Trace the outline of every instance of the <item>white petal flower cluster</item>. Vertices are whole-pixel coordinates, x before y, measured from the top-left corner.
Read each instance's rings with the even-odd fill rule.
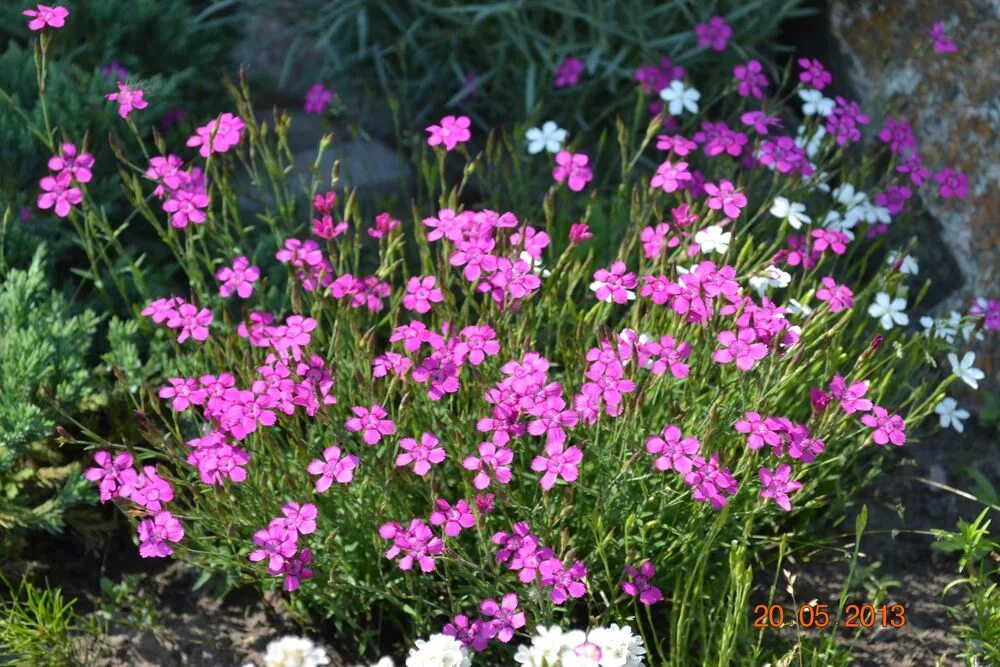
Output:
[[[309,639],[304,637],[284,636],[269,643],[263,658],[263,667],[317,667],[330,664],[330,660],[325,650],[317,645]]]
[[[417,640],[414,648],[410,650],[405,665],[409,667],[471,667],[471,659],[468,651],[456,637],[443,634],[434,634],[426,640]]]
[[[539,627],[530,645],[519,646],[514,660],[525,667],[642,667],[645,663],[645,650],[640,636],[633,634],[629,626],[619,627],[616,623],[606,627],[593,628],[587,632],[577,630],[566,632],[555,626],[548,628]]]

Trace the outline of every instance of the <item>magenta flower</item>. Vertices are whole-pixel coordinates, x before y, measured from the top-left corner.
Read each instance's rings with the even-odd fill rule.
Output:
[[[708,22],[697,24],[694,29],[697,40],[697,46],[702,47],[709,46],[714,50],[718,52],[724,51],[729,39],[732,34],[732,29],[721,16],[712,16]]]
[[[730,218],[735,218],[739,216],[741,211],[747,204],[747,198],[742,192],[738,192],[730,181],[724,179],[717,185],[710,183],[705,183],[704,187],[705,191],[709,196],[706,203],[709,208],[715,210],[722,209],[725,215]]]
[[[672,424],[666,424],[662,431],[662,436],[651,436],[646,443],[646,450],[651,454],[658,455],[653,464],[656,469],[662,471],[673,470],[681,474],[685,474],[691,471],[700,447],[700,441],[693,437],[683,437],[680,428]]]
[[[966,175],[956,171],[951,168],[945,168],[933,175],[934,179],[939,185],[939,194],[944,199],[957,198],[961,199],[967,197],[967,187],[968,179]]]
[[[117,84],[118,92],[105,95],[106,99],[113,101],[117,101],[119,106],[119,114],[121,118],[126,118],[133,109],[144,109],[149,105],[144,99],[144,92],[140,89],[131,87],[120,80]]]
[[[713,352],[713,359],[720,364],[727,364],[735,360],[737,368],[743,371],[748,371],[760,360],[767,356],[767,346],[763,343],[758,341],[756,331],[751,328],[741,328],[736,335],[730,330],[726,330],[717,334],[717,340],[723,347]]]
[[[853,292],[845,285],[840,285],[836,284],[832,277],[826,276],[821,279],[822,286],[816,291],[816,297],[821,301],[829,303],[831,312],[837,313],[845,309],[851,308],[853,304]]]
[[[467,361],[474,366],[478,366],[485,360],[486,356],[494,356],[500,352],[500,346],[495,331],[488,325],[475,326],[471,325],[463,328],[460,333],[461,341],[455,345],[455,354],[463,363]]]
[[[172,399],[171,408],[180,413],[193,405],[202,405],[207,398],[207,394],[198,381],[193,378],[178,378],[168,378],[169,386],[160,387],[158,397],[166,399]]]
[[[404,308],[423,314],[429,311],[432,303],[440,303],[445,299],[441,289],[436,287],[436,276],[430,275],[428,276],[414,276],[409,279],[406,285],[407,294],[403,296],[402,303]]]
[[[231,113],[224,113],[204,126],[196,128],[196,134],[190,137],[185,144],[189,147],[199,147],[199,154],[204,158],[208,158],[211,153],[224,153],[240,142],[242,130],[246,126],[241,118]]]
[[[373,238],[381,239],[385,237],[394,229],[398,227],[401,222],[399,219],[394,218],[387,212],[382,212],[376,216],[374,226],[366,231]]]
[[[760,493],[765,499],[772,499],[785,512],[791,511],[791,504],[788,494],[792,493],[803,486],[800,482],[789,479],[792,471],[791,466],[787,464],[781,464],[773,471],[764,467],[758,468],[758,474],[762,487]]]
[[[758,133],[762,135],[768,135],[770,126],[781,126],[781,119],[772,117],[761,111],[754,110],[745,112],[740,116],[740,120],[743,124],[753,128]]]
[[[307,473],[320,476],[314,485],[317,492],[322,493],[328,490],[334,481],[343,484],[348,484],[353,480],[354,470],[358,465],[359,459],[355,454],[345,454],[342,458],[340,449],[336,444],[324,449],[323,454],[323,460],[315,459],[308,464]]]
[[[799,81],[812,88],[818,90],[823,90],[828,84],[832,83],[832,76],[818,59],[798,58],[798,64],[801,70],[799,76]]]
[[[879,140],[889,145],[890,151],[896,154],[904,154],[911,150],[916,148],[916,140],[913,135],[911,126],[907,121],[888,118],[878,134]]]
[[[685,186],[684,182],[692,180],[692,175],[688,170],[688,162],[678,162],[675,166],[668,160],[659,165],[656,172],[652,178],[650,184],[652,188],[660,188],[667,193],[671,193]]]
[[[585,223],[576,223],[571,226],[569,233],[569,240],[572,245],[579,245],[581,244],[593,236],[587,224]]]
[[[866,426],[873,429],[872,440],[879,445],[885,445],[891,442],[894,446],[901,446],[906,442],[905,423],[902,417],[896,414],[890,414],[880,406],[874,405],[869,413],[862,415],[861,422]]]
[[[849,101],[840,96],[835,96],[836,105],[830,114],[826,116],[826,130],[835,137],[838,146],[843,146],[849,143],[858,142],[861,138],[861,131],[860,126],[868,124],[870,120],[868,116],[862,113],[860,106],[856,101]]]
[[[98,466],[86,469],[83,477],[92,482],[99,482],[100,501],[104,503],[116,496],[122,481],[122,473],[127,470],[131,470],[133,462],[131,455],[127,452],[120,452],[112,458],[111,454],[104,450],[99,450],[94,453],[94,461]]]
[[[968,315],[971,317],[982,317],[984,320],[984,327],[988,330],[996,330],[1000,329],[1000,300],[980,298],[975,300],[969,310]]]
[[[470,623],[467,616],[460,614],[455,616],[453,620],[442,628],[442,634],[454,637],[461,642],[466,649],[471,648],[478,652],[484,651],[494,634],[488,621],[480,619]]]
[[[531,469],[537,472],[545,472],[540,481],[543,490],[548,490],[552,488],[560,477],[567,482],[574,482],[578,477],[578,467],[582,460],[582,451],[574,445],[566,449],[564,443],[558,443],[548,442],[545,448],[545,456],[539,455],[534,458],[531,464]]]
[[[315,236],[327,240],[333,239],[346,232],[349,226],[346,221],[341,221],[335,224],[333,222],[333,218],[329,215],[323,215],[322,217],[313,219],[312,224],[312,231]]]
[[[518,599],[516,594],[512,592],[504,595],[499,605],[494,599],[483,600],[480,606],[480,611],[484,616],[493,619],[488,622],[490,626],[490,634],[494,635],[501,643],[509,643],[513,637],[516,630],[526,625],[525,613],[518,610]]]
[[[393,544],[386,553],[386,558],[391,560],[401,553],[405,554],[398,563],[400,569],[406,571],[411,570],[415,561],[423,572],[428,573],[435,570],[436,562],[434,557],[442,553],[444,549],[444,542],[435,535],[422,519],[414,518],[407,529],[394,522],[381,525],[379,533],[383,539],[392,540]]]
[[[199,309],[192,304],[182,303],[177,308],[170,316],[166,323],[166,327],[182,329],[177,338],[177,343],[181,344],[189,338],[199,341],[205,341],[209,335],[209,326],[214,318],[212,312],[206,308]]]
[[[444,535],[455,538],[463,529],[470,528],[475,525],[475,515],[466,500],[462,499],[451,505],[444,498],[435,500],[436,508],[429,518],[431,524],[437,526],[444,525]]]
[[[219,294],[223,297],[228,297],[235,291],[240,298],[246,299],[251,296],[253,289],[253,284],[260,276],[260,271],[258,267],[250,265],[249,260],[244,256],[239,256],[234,259],[231,267],[221,267],[216,274],[216,278],[222,283]]]
[[[577,58],[571,57],[564,59],[556,69],[554,83],[556,88],[561,88],[576,85],[584,71],[585,65],[583,61]]]
[[[513,451],[501,444],[509,441],[509,436],[502,432],[496,432],[492,441],[482,441],[478,446],[479,457],[468,455],[462,464],[465,469],[478,472],[473,480],[473,486],[477,489],[481,490],[488,487],[492,478],[501,484],[508,484],[512,478],[510,466],[513,460]]]
[[[859,411],[865,412],[872,409],[873,403],[868,399],[864,397],[868,388],[868,383],[863,381],[857,381],[853,382],[848,386],[844,378],[838,375],[834,375],[830,385],[830,392],[833,397],[839,400],[844,411],[848,414],[852,414]]]
[[[400,447],[403,451],[397,457],[395,463],[396,467],[401,467],[413,464],[413,472],[419,476],[424,476],[429,472],[432,464],[438,464],[445,460],[446,454],[444,447],[438,447],[439,439],[433,433],[423,432],[419,442],[413,438],[405,438],[400,441]]]
[[[622,591],[631,596],[638,596],[641,603],[650,606],[660,601],[663,597],[660,589],[649,583],[655,573],[654,565],[649,561],[645,561],[638,570],[630,566],[626,566],[627,580],[621,584]]]
[[[575,192],[582,191],[593,177],[592,169],[589,165],[589,157],[583,153],[573,153],[563,150],[556,154],[556,165],[552,172],[554,180],[560,183],[568,180],[568,187]]]
[[[304,104],[304,109],[305,113],[314,114],[321,114],[331,101],[333,97],[333,93],[320,82],[317,82],[310,87],[306,94]]]
[[[250,457],[248,453],[240,447],[236,447],[226,444],[196,450],[189,455],[188,462],[198,467],[200,479],[206,484],[221,485],[226,478],[235,483],[244,482],[247,476],[244,467],[249,463]]]
[[[277,574],[281,572],[287,559],[291,558],[297,550],[296,534],[286,528],[281,520],[273,520],[267,528],[256,531],[253,536],[253,541],[259,548],[252,550],[248,557],[251,562],[259,562],[268,559],[268,571],[272,574]]]
[[[313,570],[307,567],[312,561],[312,553],[310,549],[306,548],[300,551],[292,558],[286,559],[279,574],[284,574],[283,587],[285,591],[292,592],[296,590],[300,587],[301,582],[313,578]]]
[[[657,376],[663,375],[668,369],[675,378],[682,379],[688,377],[690,369],[686,361],[691,355],[691,346],[687,342],[677,341],[669,336],[661,336],[660,339],[648,342],[645,346],[646,353],[650,355],[648,367],[651,373]]]
[[[128,498],[137,504],[152,511],[161,511],[163,503],[167,503],[174,499],[174,491],[168,482],[159,476],[154,466],[144,466],[143,471],[139,473],[133,469],[124,470],[121,475],[122,484],[118,492],[119,496]]]
[[[284,519],[280,519],[287,530],[297,535],[306,535],[314,533],[317,527],[316,519],[318,514],[318,510],[315,504],[309,503],[303,505],[293,502],[284,504],[281,509]]]
[[[657,138],[656,148],[659,150],[671,151],[678,156],[682,157],[686,156],[695,151],[698,145],[697,143],[688,139],[681,135],[675,135],[659,134]]]
[[[205,221],[206,215],[204,211],[209,205],[209,198],[204,192],[186,189],[180,189],[171,193],[171,197],[163,203],[163,210],[171,215],[171,226],[181,229],[185,228],[189,223],[200,224]]]
[[[636,295],[634,290],[637,285],[637,276],[631,272],[627,272],[627,265],[621,261],[616,261],[607,269],[598,269],[594,274],[590,289],[595,292],[595,296],[599,301],[612,302],[623,304],[635,299]]]
[[[65,6],[59,5],[53,7],[45,5],[38,4],[36,9],[26,9],[21,14],[32,19],[29,21],[28,26],[31,31],[38,31],[43,29],[47,26],[55,29],[62,28],[65,24],[65,20],[69,13],[69,11]]]
[[[560,396],[550,396],[538,402],[527,410],[528,414],[536,418],[528,423],[528,433],[536,436],[545,435],[548,443],[564,443],[566,439],[565,428],[571,428],[577,424],[579,417],[575,410],[567,409],[564,399]]]
[[[763,68],[760,62],[756,60],[751,60],[747,62],[748,63],[736,65],[733,71],[734,76],[738,83],[737,93],[742,97],[752,96],[758,99],[763,98],[764,92],[768,85],[768,81],[766,77],[763,73]]]
[[[298,362],[302,356],[302,349],[311,343],[311,333],[318,325],[317,321],[310,317],[304,317],[300,315],[291,315],[286,318],[284,326],[269,327],[268,337],[271,344],[282,359],[286,359],[290,356]]]
[[[77,153],[77,149],[74,144],[67,142],[61,144],[59,154],[50,158],[47,164],[49,169],[58,173],[57,175],[67,174],[81,184],[89,182],[92,178],[92,168],[95,161],[93,155],[88,152]]]
[[[718,453],[713,453],[708,461],[698,456],[695,460],[693,469],[683,477],[687,485],[692,487],[692,497],[697,502],[708,502],[715,510],[719,510],[726,505],[729,495],[735,494],[738,489],[738,484],[728,469],[719,466],[718,459]]]
[[[756,412],[749,411],[744,413],[744,418],[735,422],[733,427],[736,431],[747,435],[747,447],[752,450],[761,449],[765,444],[775,447],[779,447],[782,441],[780,424],[771,417],[764,418]]]
[[[345,422],[346,429],[351,432],[361,431],[364,442],[369,445],[375,445],[385,436],[395,434],[395,425],[393,421],[385,419],[387,412],[380,404],[373,404],[370,409],[360,406],[351,407],[355,416]]]
[[[940,22],[935,22],[927,32],[931,39],[934,51],[938,53],[955,53],[958,49],[957,45],[953,42],[946,32],[943,26]]]
[[[539,567],[540,581],[542,585],[552,587],[550,594],[551,601],[556,604],[562,604],[568,599],[572,598],[576,599],[585,596],[587,590],[584,580],[587,574],[586,568],[582,561],[576,560],[568,570],[558,558],[549,558],[541,563]]]
[[[159,558],[166,557],[172,554],[173,550],[166,542],[179,542],[184,536],[183,528],[179,521],[166,511],[160,511],[151,519],[145,519],[138,524],[138,535],[140,540],[139,553],[142,558]]]
[[[49,176],[43,177],[38,184],[44,192],[37,197],[37,204],[40,209],[49,209],[54,207],[54,211],[58,217],[63,218],[67,217],[73,206],[80,204],[82,200],[82,191],[73,185],[70,175],[64,172],[53,177]]]
[[[457,144],[469,141],[471,137],[470,130],[471,120],[466,116],[455,116],[449,115],[441,119],[440,124],[429,125],[425,130],[430,133],[426,143],[432,147],[444,144],[445,150],[450,151],[456,148]]]

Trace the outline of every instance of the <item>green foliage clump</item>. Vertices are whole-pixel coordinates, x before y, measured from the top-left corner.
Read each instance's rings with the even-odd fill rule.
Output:
[[[38,248],[28,270],[11,269],[0,280],[0,529],[28,528],[58,531],[63,527],[63,509],[94,497],[93,490],[83,478],[77,464],[65,465],[64,456],[46,439],[58,421],[55,406],[78,413],[93,406],[100,395],[86,360],[99,318],[91,310],[72,315],[70,304],[62,294],[51,289],[47,276],[45,245]]]

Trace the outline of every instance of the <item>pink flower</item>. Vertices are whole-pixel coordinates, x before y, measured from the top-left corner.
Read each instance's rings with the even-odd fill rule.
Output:
[[[334,225],[333,218],[329,215],[323,215],[322,217],[313,219],[312,224],[312,231],[315,236],[327,240],[333,239],[347,231],[349,224],[345,221],[341,221]]]
[[[537,472],[545,472],[540,481],[542,489],[547,491],[552,488],[560,477],[567,482],[574,482],[578,477],[578,467],[582,459],[582,451],[574,445],[566,449],[564,443],[550,442],[545,446],[545,456],[540,455],[535,457],[531,464],[531,469]]]
[[[222,284],[219,292],[222,297],[228,297],[235,291],[240,298],[246,299],[250,297],[253,291],[253,284],[260,277],[260,271],[258,267],[250,265],[248,259],[244,256],[239,256],[234,259],[231,267],[222,267],[216,272],[216,277]]]
[[[197,341],[205,341],[209,335],[209,326],[214,319],[211,311],[206,308],[199,309],[192,304],[182,303],[170,316],[166,323],[166,327],[182,329],[177,338],[178,345],[184,342],[190,337]]]
[[[741,123],[751,127],[757,132],[762,135],[767,135],[769,132],[769,126],[781,126],[781,119],[772,117],[761,111],[754,110],[742,113],[740,117]]]
[[[860,106],[857,102],[847,100],[840,96],[835,96],[836,105],[833,110],[826,118],[826,130],[835,137],[838,146],[843,146],[849,143],[858,142],[861,138],[860,126],[868,124],[870,120],[868,116],[862,113]]]
[[[392,217],[388,212],[383,212],[376,216],[375,221],[375,225],[367,230],[369,236],[380,239],[385,237],[394,229],[399,226],[401,221]]]
[[[152,511],[161,511],[163,503],[170,502],[174,497],[174,491],[168,482],[159,476],[154,466],[144,466],[142,471],[138,472],[131,468],[122,472],[121,478],[122,482],[119,492],[119,496],[128,498],[137,504]]]
[[[297,550],[296,540],[297,535],[285,527],[283,520],[273,520],[267,528],[256,531],[253,536],[253,541],[259,548],[251,551],[248,558],[252,562],[259,562],[268,558],[268,571],[273,574],[281,573],[286,560],[292,557]]]
[[[176,306],[183,303],[178,297],[168,297],[154,300],[145,308],[140,313],[142,316],[151,317],[153,322],[159,324],[177,315]]]
[[[305,113],[316,114],[321,114],[333,98],[333,93],[320,82],[317,82],[310,87],[305,96],[304,109]]]
[[[636,298],[634,290],[637,285],[637,278],[635,274],[627,271],[626,263],[617,260],[607,269],[598,269],[594,274],[590,289],[595,292],[595,296],[599,301],[612,302],[623,304]]]
[[[738,82],[738,94],[742,97],[752,96],[758,99],[761,99],[768,84],[767,77],[763,74],[761,62],[751,59],[748,63],[736,65],[733,71],[734,76]]]
[[[196,128],[196,134],[190,137],[185,144],[189,147],[199,147],[199,154],[204,158],[208,158],[211,153],[224,153],[240,142],[242,131],[245,125],[241,118],[231,113],[223,113],[219,117],[200,127]]]
[[[713,352],[713,359],[720,364],[728,364],[735,359],[737,368],[743,371],[748,371],[760,360],[767,356],[767,346],[757,340],[757,332],[751,328],[741,328],[736,335],[730,330],[725,330],[717,335],[717,340],[723,347]]]
[[[76,145],[67,142],[60,145],[60,153],[50,158],[47,165],[50,170],[63,174],[67,174],[82,184],[90,182],[92,175],[91,170],[95,161],[92,154],[87,152],[81,152],[78,156]]]
[[[733,427],[737,432],[747,434],[747,447],[752,450],[761,449],[765,444],[775,447],[781,446],[781,425],[771,417],[763,418],[756,412],[749,411],[744,414],[744,418],[736,421]]]
[[[646,450],[651,454],[658,455],[653,464],[656,469],[662,471],[673,470],[681,474],[685,474],[691,471],[700,447],[700,441],[693,437],[683,437],[680,428],[672,424],[666,424],[662,431],[662,436],[651,436],[646,443]]]
[[[961,199],[967,197],[967,185],[968,179],[966,175],[956,171],[951,168],[945,168],[934,174],[934,179],[939,185],[939,193],[942,198],[949,199],[953,197]]]
[[[556,165],[552,172],[554,180],[560,183],[568,180],[568,186],[573,192],[578,192],[584,189],[588,182],[593,179],[592,169],[588,166],[589,158],[585,153],[573,153],[563,150],[556,154]]]
[[[473,486],[480,490],[487,488],[490,484],[492,478],[501,484],[508,484],[512,478],[510,466],[513,460],[513,451],[503,445],[509,441],[509,436],[502,432],[496,432],[492,441],[479,442],[478,449],[479,456],[467,456],[462,464],[465,469],[478,472],[473,480]]]
[[[65,25],[65,20],[69,13],[68,9],[60,4],[54,7],[38,4],[36,9],[23,10],[22,14],[32,19],[29,23],[28,26],[31,31],[37,31],[41,30],[47,26],[58,29]]]
[[[957,45],[953,42],[947,34],[943,26],[940,22],[935,22],[927,32],[932,41],[934,51],[938,53],[955,53],[958,49]]]
[[[400,441],[400,447],[403,451],[397,457],[395,463],[396,467],[401,467],[413,464],[413,472],[419,476],[424,476],[429,472],[432,464],[438,464],[445,460],[446,454],[444,447],[438,447],[439,439],[433,433],[423,432],[419,442],[413,438],[405,438]]]
[[[655,604],[663,598],[662,593],[660,589],[649,583],[655,573],[654,565],[649,561],[645,561],[638,570],[630,566],[625,567],[629,580],[622,583],[621,587],[622,591],[631,596],[638,596],[641,603],[648,606]]]
[[[163,210],[171,215],[171,225],[176,228],[185,228],[189,223],[200,224],[206,220],[205,210],[209,204],[209,198],[204,192],[181,189],[173,192],[170,198],[163,203]]]
[[[560,396],[549,396],[527,410],[528,414],[536,418],[528,423],[528,432],[534,436],[546,435],[548,443],[565,443],[566,436],[564,428],[571,428],[577,424],[579,417],[575,410],[565,408],[565,400]]]
[[[710,183],[705,183],[705,191],[709,196],[706,203],[709,208],[715,210],[722,209],[725,215],[730,218],[735,218],[739,216],[741,211],[747,204],[747,198],[742,192],[738,192],[730,181],[724,179],[717,185]]]
[[[113,101],[117,101],[119,105],[119,116],[125,119],[133,109],[145,109],[149,104],[143,99],[144,93],[141,89],[131,87],[120,81],[117,84],[118,92],[105,95],[106,99]]]
[[[572,245],[579,245],[593,236],[587,224],[585,223],[576,223],[571,225],[569,233],[569,240]]]
[[[683,477],[687,485],[692,487],[692,497],[697,502],[709,502],[713,509],[718,510],[725,506],[728,500],[727,496],[735,494],[738,489],[738,484],[728,469],[719,466],[718,459],[718,453],[714,453],[709,460],[705,460],[700,457],[695,458],[693,469]]]
[[[284,519],[280,519],[286,529],[297,535],[306,535],[314,533],[317,527],[316,519],[318,514],[318,510],[315,504],[309,503],[303,505],[293,502],[284,504],[281,509]]]
[[[524,612],[517,610],[518,604],[518,599],[516,594],[512,592],[504,595],[499,605],[493,598],[482,601],[480,611],[484,616],[493,619],[488,622],[490,626],[490,632],[502,643],[509,643],[514,636],[516,630],[525,626],[526,621]]]
[[[303,549],[291,559],[286,559],[279,573],[284,575],[283,585],[283,589],[289,592],[293,592],[299,588],[302,581],[308,580],[313,577],[313,570],[307,567],[312,561],[312,553],[309,548]]]
[[[732,29],[721,16],[712,16],[707,23],[697,24],[694,29],[697,40],[697,46],[702,47],[709,46],[714,50],[718,52],[724,51],[729,39],[732,34]]]
[[[297,361],[301,359],[302,351],[311,341],[311,332],[316,329],[318,324],[316,320],[310,317],[304,317],[300,315],[291,315],[286,318],[284,325],[280,326],[273,326],[268,329],[268,338],[270,343],[282,359],[286,359],[290,356]]]
[[[94,453],[94,461],[98,466],[86,469],[83,477],[92,482],[99,482],[100,500],[104,503],[116,496],[119,488],[122,483],[122,473],[127,470],[131,470],[133,461],[131,455],[127,452],[121,452],[112,457],[110,453],[104,450],[99,450]]]
[[[436,562],[434,557],[442,553],[444,549],[443,541],[435,535],[422,519],[414,518],[407,529],[394,522],[381,525],[378,533],[383,539],[392,540],[393,544],[386,554],[386,558],[391,560],[401,553],[405,553],[398,563],[400,569],[406,571],[412,569],[414,562],[418,564],[422,572],[427,573],[434,571],[436,567]]]
[[[798,58],[798,64],[801,69],[799,76],[799,80],[810,87],[819,90],[823,90],[828,84],[832,83],[832,76],[818,59]]]
[[[183,528],[179,521],[166,511],[160,511],[151,519],[145,519],[138,524],[138,533],[140,541],[139,551],[141,558],[155,558],[166,557],[172,554],[173,550],[166,542],[179,542],[184,536]]]
[[[168,378],[169,386],[161,387],[158,393],[159,398],[172,398],[171,408],[176,411],[181,412],[193,405],[200,405],[204,403],[208,395],[202,388],[198,381],[192,378],[179,378]]]
[[[406,286],[407,293],[401,301],[404,308],[423,314],[429,311],[432,303],[441,303],[444,299],[443,292],[436,286],[436,276],[414,276],[409,279]]]
[[[441,119],[440,124],[429,125],[425,130],[431,134],[426,143],[432,147],[443,144],[447,152],[455,149],[458,144],[469,141],[471,137],[469,129],[471,122],[467,116],[455,116],[449,115]]]
[[[870,413],[862,415],[861,421],[865,426],[874,429],[872,437],[874,442],[879,445],[885,445],[891,442],[894,446],[901,446],[906,442],[905,423],[902,417],[896,414],[889,414],[883,407],[875,405],[871,409]]]
[[[873,404],[870,400],[864,397],[868,388],[868,383],[863,381],[857,381],[853,382],[848,386],[844,378],[838,375],[834,375],[830,385],[830,392],[833,397],[839,400],[845,413],[850,414],[860,411],[864,412],[872,409]]]
[[[353,480],[354,470],[358,466],[359,458],[355,455],[348,454],[341,457],[341,449],[335,444],[323,450],[323,460],[315,459],[308,464],[307,470],[309,474],[320,476],[315,485],[316,492],[322,493],[328,490],[334,481],[341,484],[348,484]]]
[[[455,538],[463,529],[470,528],[475,525],[475,516],[470,506],[464,499],[459,501],[453,506],[443,499],[438,499],[435,504],[437,508],[429,517],[430,523],[437,526],[444,525],[444,535]]]
[[[454,353],[463,363],[467,361],[474,366],[478,366],[485,360],[486,356],[494,356],[499,353],[500,347],[495,331],[489,325],[467,326],[460,331],[461,341],[455,345]]]
[[[908,152],[916,147],[916,140],[913,135],[910,124],[904,120],[897,120],[893,118],[888,118],[878,134],[879,140],[888,144],[891,152],[901,155]]]
[[[781,464],[773,471],[764,467],[758,468],[758,474],[762,487],[760,493],[763,498],[774,500],[779,507],[786,512],[791,511],[791,504],[788,495],[801,488],[802,484],[798,481],[790,480],[791,466],[787,464]]]
[[[390,419],[385,419],[387,413],[381,405],[373,404],[370,410],[362,406],[355,406],[351,408],[355,416],[347,420],[345,424],[346,429],[351,432],[362,431],[363,440],[369,445],[375,445],[385,436],[395,434],[395,425]]]
[[[580,75],[583,73],[585,66],[583,61],[577,58],[570,57],[564,59],[556,69],[554,83],[556,88],[561,88],[576,85],[580,79]]]
[[[453,620],[442,628],[442,633],[455,638],[460,641],[465,648],[471,648],[478,652],[484,651],[493,635],[489,622],[479,618],[470,624],[468,617],[462,614],[457,614]]]
[[[82,193],[80,189],[72,185],[71,177],[67,173],[63,172],[54,177],[50,176],[43,177],[40,181],[39,185],[44,192],[37,197],[37,204],[40,209],[49,209],[54,207],[54,211],[58,217],[63,218],[67,217],[73,206],[80,204],[82,200]]]
[[[829,303],[831,312],[837,313],[842,310],[851,308],[853,304],[853,293],[846,285],[837,285],[832,277],[827,276],[821,279],[822,286],[816,291],[816,297],[821,301]]]
[[[582,561],[577,560],[567,569],[558,558],[548,558],[539,565],[540,584],[551,587],[550,596],[551,601],[556,604],[562,604],[569,598],[577,599],[585,596],[587,590],[584,580],[588,572]]]
[[[688,162],[680,162],[674,165],[668,160],[659,165],[656,172],[652,178],[650,184],[652,188],[660,188],[667,193],[671,193],[683,187],[683,182],[691,180],[692,175],[688,170]]]

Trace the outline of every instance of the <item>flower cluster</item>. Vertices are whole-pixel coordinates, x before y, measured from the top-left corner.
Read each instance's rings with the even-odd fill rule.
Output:
[[[310,503],[302,504],[291,502],[281,506],[282,515],[272,519],[266,527],[253,533],[253,544],[257,547],[250,551],[248,557],[251,562],[259,562],[267,560],[267,569],[270,574],[283,577],[283,589],[290,592],[297,590],[303,581],[313,578],[313,571],[309,567],[312,561],[312,551],[308,548],[300,548],[299,537],[314,533],[317,528],[317,507]]]
[[[59,153],[48,160],[49,175],[41,179],[39,184],[43,192],[37,197],[37,204],[40,209],[53,209],[58,217],[63,218],[68,216],[73,207],[81,203],[83,194],[79,186],[91,182],[94,157],[88,152],[77,153],[77,148],[74,144],[66,142],[61,145]]]

